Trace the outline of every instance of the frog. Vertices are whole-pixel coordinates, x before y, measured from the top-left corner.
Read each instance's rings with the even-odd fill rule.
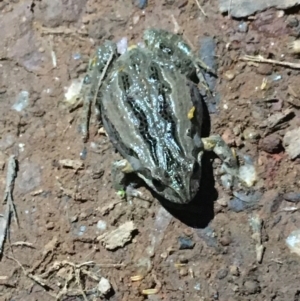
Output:
[[[208,137],[202,137],[203,113],[203,97],[196,82],[192,79],[191,74],[196,73],[200,84],[207,87],[204,77],[205,72],[214,72],[199,58],[195,54],[181,36],[161,29],[146,29],[143,36],[145,47],[134,45],[128,48],[125,53],[119,55],[115,42],[107,41],[99,47],[89,65],[88,71],[83,81],[82,94],[84,105],[85,116],[89,115],[91,104],[95,107],[97,119],[101,122],[112,144],[123,158],[113,163],[112,172],[114,188],[119,191],[125,189],[127,175],[133,173],[143,180],[150,188],[163,198],[173,203],[180,204],[187,204],[194,199],[200,187],[200,182],[202,174],[202,159],[205,151],[213,151],[222,161],[222,171],[230,187],[239,174],[239,164],[236,154],[219,135],[212,135]],[[88,131],[88,123],[84,122],[83,131],[85,139]]]

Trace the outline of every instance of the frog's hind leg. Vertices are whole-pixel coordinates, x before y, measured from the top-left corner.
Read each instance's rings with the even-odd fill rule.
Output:
[[[106,75],[109,67],[116,53],[114,45],[110,43],[108,43],[103,46],[104,51],[108,46],[109,53],[109,57],[102,60],[102,58],[97,56],[98,54],[92,59],[89,65],[88,73],[85,77],[83,82],[83,86],[80,94],[83,99],[83,114],[81,126],[82,136],[84,142],[88,141],[89,129],[89,123],[91,112],[92,105],[95,109],[96,117],[99,122],[101,113],[100,110],[101,109],[96,106],[96,102],[101,86]]]
[[[214,135],[209,137],[200,139],[203,141],[204,150],[208,151],[212,151],[221,159],[223,163],[221,169],[222,174],[221,179],[222,183],[225,188],[232,188],[237,182],[234,180],[238,180],[238,183],[241,184],[246,187],[252,187],[257,180],[257,176],[255,166],[253,161],[250,157],[245,155],[239,154],[239,158],[244,160],[243,164],[239,164],[236,153],[235,151],[231,149],[219,135]]]
[[[213,151],[222,161],[222,165],[221,170],[225,175],[226,179],[225,181],[229,184],[225,185],[230,187],[233,185],[234,179],[239,177],[239,167],[237,158],[235,153],[226,143],[219,135],[214,135],[209,137],[201,139],[203,143],[204,146],[204,150],[209,151]]]

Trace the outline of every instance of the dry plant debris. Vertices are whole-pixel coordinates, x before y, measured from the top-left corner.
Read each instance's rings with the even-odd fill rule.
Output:
[[[0,216],[0,255],[4,254],[3,253],[3,249],[5,240],[8,234],[10,222],[11,215],[13,215],[18,226],[18,220],[13,199],[13,194],[14,184],[17,174],[17,163],[16,159],[14,155],[13,155],[9,157],[8,164],[6,182],[6,186],[4,194],[3,204],[5,204],[5,211],[4,216]]]
[[[116,229],[110,232],[105,233],[98,237],[97,240],[103,243],[104,247],[109,250],[114,250],[117,248],[122,247],[128,242],[132,239],[132,235],[133,231],[137,230],[137,229],[133,222],[131,221],[130,221],[123,224]]]

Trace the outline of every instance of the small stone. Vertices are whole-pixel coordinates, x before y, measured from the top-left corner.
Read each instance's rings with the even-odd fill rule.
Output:
[[[188,270],[185,268],[181,268],[179,272],[180,276],[187,276],[188,274]]]
[[[238,31],[241,32],[246,33],[248,30],[248,25],[247,23],[243,21],[244,22],[239,23],[238,27]]]
[[[54,223],[52,222],[48,222],[46,225],[46,229],[49,230],[55,229],[54,228]]]
[[[235,72],[233,70],[229,70],[224,73],[224,78],[228,80],[229,81],[233,80],[235,77]]]
[[[241,129],[240,125],[236,125],[238,126],[234,126],[232,132],[233,130],[233,134],[236,136],[240,135],[241,133]]]
[[[225,278],[228,274],[228,269],[220,269],[217,273],[217,278],[220,279],[220,280]]]
[[[97,228],[100,230],[106,230],[107,226],[107,223],[105,221],[101,220],[100,219],[97,223]]]
[[[260,134],[253,128],[249,128],[251,127],[247,128],[243,131],[243,136],[245,140],[257,140],[260,136]]]
[[[110,250],[114,250],[118,248],[122,247],[127,243],[132,240],[134,233],[137,229],[133,222],[132,221],[128,221],[120,226],[116,229],[109,232],[103,234],[98,237],[97,236],[97,240],[101,241],[106,249]]]
[[[224,134],[223,132],[222,138],[226,143],[227,144],[230,146],[235,146],[235,137],[231,129],[227,128],[226,130],[225,128]]]
[[[220,242],[222,246],[227,246],[231,243],[231,239],[230,237],[226,235],[227,236],[224,236],[220,238]]]
[[[282,149],[281,139],[279,135],[275,134],[272,134],[260,140],[260,148],[264,151],[271,154],[280,152]]]
[[[283,198],[287,201],[291,202],[296,203],[300,202],[300,193],[298,192],[299,193],[295,192],[288,192],[290,193],[285,193],[283,196]]]
[[[72,223],[74,223],[78,221],[78,216],[76,215],[72,217],[71,216],[70,221]]]
[[[181,250],[190,249],[194,249],[192,248],[196,245],[195,244],[190,238],[186,237],[179,237],[178,239],[179,245],[179,249]]]
[[[183,264],[184,264],[188,263],[188,259],[183,255],[180,255],[179,258],[179,262]]]
[[[20,112],[28,106],[29,102],[29,92],[27,91],[21,91],[18,95],[16,101],[16,102],[12,107],[12,109],[17,110],[15,111]]]
[[[296,159],[300,154],[300,128],[296,128],[296,129],[286,132],[283,139],[283,144],[288,154],[291,158],[292,159]]]
[[[147,6],[147,2],[149,1],[146,0],[135,0],[134,3],[135,5],[141,9],[143,9]]]
[[[260,287],[258,282],[256,281],[251,280],[247,280],[244,284],[245,291],[249,294],[255,294],[259,292],[260,292]]]
[[[258,74],[265,75],[271,75],[273,71],[273,68],[271,64],[259,64],[258,68],[256,69]]]
[[[235,276],[239,276],[240,272],[239,274],[239,270],[237,266],[233,265],[231,266],[230,266],[229,270],[231,275]]]
[[[112,288],[110,283],[107,278],[101,277],[100,281],[97,288],[98,288],[98,290],[102,295],[106,295],[110,292]]]
[[[219,199],[218,198],[217,202],[219,205],[223,207],[227,207],[228,205],[228,201],[230,200],[226,197],[223,197]]]

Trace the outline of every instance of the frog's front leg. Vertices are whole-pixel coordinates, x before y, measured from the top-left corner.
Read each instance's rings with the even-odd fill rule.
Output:
[[[111,170],[113,185],[114,189],[122,196],[126,195],[130,197],[137,197],[142,199],[142,193],[136,189],[131,185],[127,186],[126,183],[126,178],[129,174],[134,172],[134,170],[130,163],[125,159],[115,161],[112,166],[112,172]]]
[[[89,123],[91,112],[91,107],[94,106],[97,120],[100,121],[101,117],[100,106],[96,106],[96,101],[99,94],[99,91],[103,83],[104,79],[113,60],[117,53],[115,44],[108,41],[99,48],[97,52],[93,58],[89,63],[88,72],[84,79],[82,88],[81,92],[81,96],[83,99],[83,114],[81,128],[84,142],[86,142],[88,138],[89,127]]]

